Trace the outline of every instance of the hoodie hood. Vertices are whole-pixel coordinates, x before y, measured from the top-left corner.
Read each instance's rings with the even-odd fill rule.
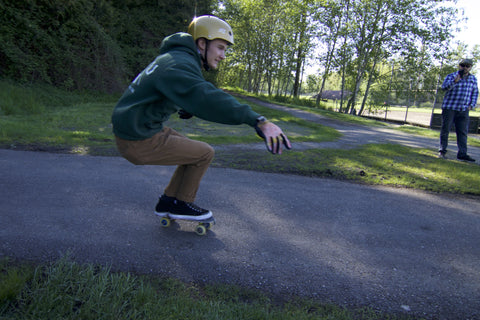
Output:
[[[204,79],[201,68],[201,57],[192,36],[186,33],[176,33],[164,39],[160,47],[160,55],[141,72],[137,76],[126,90],[115,107],[112,117],[113,131],[116,136],[125,140],[144,140],[153,136],[162,130],[165,123],[171,115],[181,109],[203,120],[226,124],[247,124],[253,127],[259,115],[247,105],[241,104],[234,98]]]
[[[200,60],[201,58],[193,38],[190,34],[186,33],[176,33],[163,39],[160,48],[160,54],[164,54],[173,51],[181,51],[186,52],[195,56]]]

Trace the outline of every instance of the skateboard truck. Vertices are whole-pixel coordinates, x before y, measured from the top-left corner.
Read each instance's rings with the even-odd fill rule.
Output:
[[[201,236],[205,235],[210,228],[215,224],[215,219],[212,217],[209,218],[204,220],[200,220],[180,219],[172,219],[169,217],[162,217],[161,222],[162,227],[166,228],[170,226],[173,221],[178,220],[182,220],[194,222],[198,222],[197,227],[196,225],[195,232],[196,234]]]

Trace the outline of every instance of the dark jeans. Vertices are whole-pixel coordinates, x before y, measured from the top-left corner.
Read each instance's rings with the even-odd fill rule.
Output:
[[[458,152],[457,156],[463,156],[467,154],[467,139],[469,120],[469,110],[463,111],[458,111],[447,109],[442,109],[442,126],[440,136],[440,152],[446,152],[448,144],[448,139],[449,133],[453,122],[455,125],[457,140]]]

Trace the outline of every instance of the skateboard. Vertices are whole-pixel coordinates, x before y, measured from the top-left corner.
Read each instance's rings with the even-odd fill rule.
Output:
[[[173,219],[167,216],[168,217],[162,217],[161,219],[161,223],[162,227],[169,227],[173,222],[177,220],[181,220],[198,223],[195,229],[195,233],[198,235],[202,236],[206,234],[207,230],[208,230],[215,224],[215,220],[213,216],[209,218],[202,220],[181,219],[175,218],[177,219]]]

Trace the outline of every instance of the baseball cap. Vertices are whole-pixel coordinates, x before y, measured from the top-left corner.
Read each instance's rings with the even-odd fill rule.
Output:
[[[458,64],[471,65],[469,66],[473,65],[473,60],[471,59],[462,59],[460,63]]]

